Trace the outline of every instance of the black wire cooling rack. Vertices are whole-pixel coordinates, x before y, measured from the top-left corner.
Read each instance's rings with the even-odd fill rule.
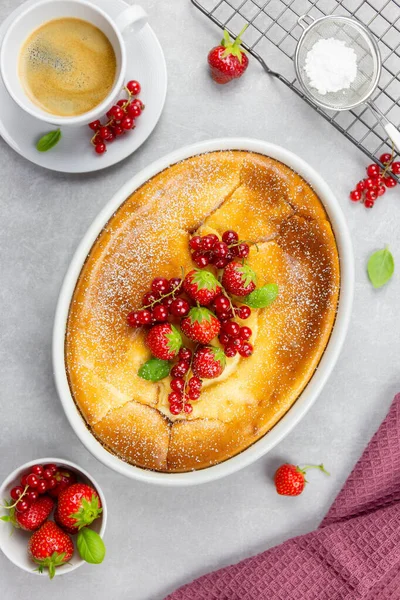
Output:
[[[295,77],[294,56],[297,43],[303,31],[298,22],[298,18],[306,13],[317,19],[330,14],[342,15],[355,18],[367,26],[377,39],[382,58],[382,74],[373,99],[376,105],[395,126],[400,127],[400,0],[191,0],[194,5],[217,25],[228,30],[231,35],[236,37],[246,23],[250,24],[243,36],[243,45],[250,54],[259,61],[267,73],[279,79],[309,104],[338,130],[374,161],[379,163],[378,156],[384,152],[391,152],[391,143],[374,113],[364,104],[349,111],[326,111],[313,103],[303,92]]]

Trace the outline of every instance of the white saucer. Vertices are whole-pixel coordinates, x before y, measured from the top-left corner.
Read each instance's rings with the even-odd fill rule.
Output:
[[[146,107],[142,114],[136,121],[136,128],[131,132],[109,144],[107,153],[98,156],[90,143],[91,133],[89,127],[78,127],[72,130],[62,131],[63,137],[56,147],[45,153],[37,152],[35,145],[37,140],[45,133],[56,128],[53,124],[49,126],[25,113],[10,97],[0,76],[0,134],[11,147],[25,158],[36,164],[49,169],[61,172],[76,173],[96,171],[118,163],[139,148],[152,132],[160,117],[165,101],[167,86],[167,71],[163,51],[157,38],[150,26],[146,25],[139,34],[132,35],[126,39],[128,60],[127,73],[127,80],[137,79],[143,87],[140,96]],[[127,4],[122,0],[91,0],[112,16],[116,16]],[[8,26],[25,7],[34,4],[36,0],[29,0],[14,11],[3,23],[0,28],[0,44]],[[121,98],[126,97],[122,91]]]

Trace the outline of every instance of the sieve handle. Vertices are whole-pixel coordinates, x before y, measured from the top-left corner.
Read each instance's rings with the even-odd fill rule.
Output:
[[[308,14],[304,14],[298,18],[298,23],[302,28],[304,31],[308,29],[315,21],[315,18]]]
[[[382,126],[385,130],[387,134],[392,141],[398,151],[400,152],[400,131],[390,122],[386,116],[376,105],[373,101],[370,100],[366,102],[370,108],[375,112],[379,119]]]
[[[396,148],[400,153],[400,132],[393,124],[389,122],[384,127],[386,132],[396,147]]]

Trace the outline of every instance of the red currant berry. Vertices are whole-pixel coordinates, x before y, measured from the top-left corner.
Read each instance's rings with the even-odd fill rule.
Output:
[[[141,88],[141,87],[139,82],[135,80],[131,80],[126,84],[126,88],[128,89],[131,94],[136,95],[140,94]]]
[[[162,300],[163,305],[166,306],[167,309],[170,310],[171,305],[173,302],[175,297],[169,296]]]
[[[33,473],[31,473],[27,476],[26,480],[26,484],[33,488],[37,488],[40,481],[37,476]]]
[[[219,241],[217,242],[216,242],[213,248],[214,255],[219,259],[225,258],[227,255],[229,251],[229,247],[228,246],[225,242]]]
[[[16,506],[16,511],[20,513],[26,512],[28,509],[30,505],[28,501],[24,499],[20,501],[19,501]]]
[[[122,120],[120,124],[121,126],[124,130],[130,130],[132,129],[134,125],[134,120],[130,117],[132,116],[125,116]]]
[[[189,242],[189,247],[193,250],[199,250],[201,246],[201,243],[202,239],[199,235],[195,235],[197,236],[192,237]]]
[[[230,230],[228,230],[223,233],[222,237],[222,241],[229,245],[236,243],[239,239],[237,232]]]
[[[142,109],[135,103],[130,103],[127,108],[127,114],[133,119],[138,118],[141,114],[142,113]]]
[[[120,106],[116,105],[110,109],[111,117],[118,121],[120,121],[124,118],[125,114],[124,110]]]
[[[141,311],[139,311],[138,318],[140,325],[148,325],[152,323],[152,313],[149,309],[145,309]]]
[[[384,182],[387,188],[392,188],[396,186],[397,184],[397,180],[392,177],[388,176],[390,177],[384,177]]]
[[[373,207],[374,205],[374,201],[370,199],[366,199],[364,202],[364,206],[369,209]]]
[[[182,279],[178,277],[174,277],[169,280],[169,284],[168,291],[171,292],[178,292],[182,285]]]
[[[31,468],[31,472],[35,474],[35,475],[42,476],[43,472],[43,466],[39,465],[35,465]]]
[[[221,333],[219,336],[219,340],[220,342],[223,346],[227,344],[230,340],[231,339],[229,335],[225,333]]]
[[[178,378],[172,379],[170,383],[170,386],[173,391],[178,393],[182,393],[184,389],[184,379],[180,377]]]
[[[218,318],[221,322],[225,322],[233,318],[233,315],[231,309],[230,311],[221,313],[218,314]]]
[[[51,477],[47,482],[47,489],[50,490],[55,488],[58,484],[58,483],[55,477]]]
[[[168,395],[168,399],[169,403],[177,403],[181,401],[182,399],[182,393],[177,391],[173,391]]]
[[[21,495],[23,493],[24,489],[22,486],[17,486],[11,489],[10,495],[13,500],[17,500]]]
[[[187,348],[184,347],[179,350],[178,357],[181,360],[190,363],[190,362],[192,355],[192,351],[188,348]]]
[[[111,130],[106,126],[104,126],[100,128],[99,133],[100,137],[104,140],[107,141],[109,138],[111,134]]]
[[[201,390],[193,388],[194,389],[190,388],[188,391],[188,398],[193,401],[197,400],[199,399],[201,394]]]
[[[231,340],[229,343],[230,344],[238,350],[241,348],[243,341],[243,340],[238,337],[232,339]]]
[[[364,180],[364,183],[365,189],[371,189],[375,187],[376,183],[373,178],[368,178]]]
[[[47,480],[49,480],[54,474],[52,470],[48,468],[45,468],[43,472],[43,478]],[[132,314],[131,312],[130,314]],[[129,318],[129,315],[128,316]]]
[[[141,100],[142,99],[137,98],[132,101],[132,104],[136,105],[143,111],[145,109],[145,105],[144,104]]]
[[[221,295],[216,297],[214,301],[215,310],[218,312],[225,312],[229,311],[230,307],[230,303],[229,299],[225,296]]]
[[[400,162],[393,162],[391,166],[392,173],[397,175],[400,174]]]
[[[368,189],[366,193],[366,199],[370,200],[375,201],[377,197],[377,193],[375,189]]]
[[[196,251],[195,251],[192,256],[193,260],[199,268],[203,268],[207,266],[209,263],[209,258],[205,254],[201,254]]]
[[[357,191],[361,192],[365,189],[365,185],[364,180],[362,180],[357,183],[356,188]]]
[[[386,191],[386,187],[383,185],[379,185],[377,189],[376,188],[377,194],[377,196],[382,196]]]
[[[249,318],[251,314],[251,308],[245,305],[243,305],[236,309],[235,312],[239,319],[245,320]]]
[[[223,332],[230,336],[235,338],[239,336],[240,330],[240,325],[237,323],[233,321],[228,321],[223,323],[221,328]]]
[[[239,351],[240,356],[241,356],[245,358],[250,357],[253,353],[253,348],[252,344],[247,341],[243,341],[242,345],[241,346],[238,351]]]
[[[368,177],[373,178],[379,176],[380,172],[380,167],[375,163],[373,163],[368,166],[366,170]]]
[[[101,127],[101,123],[100,120],[95,120],[88,125],[91,130],[96,131]]]
[[[125,130],[118,124],[117,124],[112,127],[112,130],[115,137],[118,137],[124,134]]]
[[[169,288],[169,284],[168,279],[167,279],[163,277],[157,277],[152,281],[151,288],[152,292],[155,293],[165,294],[168,293]]]
[[[147,292],[143,297],[142,301],[142,305],[145,306],[149,306],[153,304],[159,300],[160,296],[159,292]]]
[[[391,162],[392,158],[391,154],[387,153],[385,153],[381,155],[379,159],[382,164],[386,164]]]
[[[172,303],[170,307],[170,311],[172,315],[179,317],[183,317],[187,315],[189,313],[190,307],[189,302],[183,298],[176,298]]]
[[[49,464],[45,464],[43,468],[51,471],[53,475],[56,473],[57,469],[57,465],[53,463]]]
[[[201,389],[202,385],[202,380],[198,377],[194,376],[190,378],[188,383],[189,387],[190,388],[197,389]]]
[[[240,258],[247,258],[247,257],[249,254],[250,249],[248,244],[246,243],[242,243],[235,247],[236,249],[236,255]]]
[[[107,149],[106,148],[106,144],[105,144],[102,142],[95,144],[95,151],[97,154],[101,154],[105,153]]]
[[[153,315],[154,319],[158,322],[166,322],[168,318],[168,309],[163,305],[158,305],[154,307],[153,311]]]
[[[229,262],[228,258],[223,258],[215,260],[214,259],[214,264],[217,269],[222,269],[226,267]]]
[[[180,414],[182,411],[183,407],[183,403],[181,401],[180,403],[176,403],[170,404],[170,405],[169,409],[171,414],[176,415]]]
[[[230,358],[234,357],[237,353],[237,350],[235,346],[230,342],[225,346],[224,351],[225,355]]]
[[[27,490],[26,496],[25,498],[27,499],[30,504],[31,502],[31,504],[37,500],[39,496],[38,491],[34,490],[29,490],[28,492]]]
[[[216,236],[211,235],[207,235],[202,238],[201,241],[200,249],[204,252],[210,251],[213,247],[216,242],[214,240],[214,236],[216,239]],[[218,242],[218,237],[217,240]]]
[[[241,339],[246,341],[249,340],[252,334],[252,330],[249,327],[245,326],[240,328],[240,332],[239,335]]]
[[[135,328],[139,327],[141,324],[139,318],[139,311],[131,311],[127,316],[127,322],[130,327]],[[45,468],[44,474],[45,475],[43,475],[45,479],[49,479],[53,474],[50,470],[46,469]]]
[[[193,408],[191,404],[190,403],[186,403],[184,406],[184,409],[183,409],[186,414],[191,414],[193,410]]]
[[[124,99],[120,99],[116,104],[118,106],[122,108],[124,107],[127,102],[128,101]]]
[[[46,480],[40,480],[38,483],[37,488],[36,488],[39,494],[43,494],[47,491],[48,487],[48,484]]]
[[[350,198],[353,202],[357,202],[361,200],[362,194],[363,193],[357,190],[354,190],[350,192]]]

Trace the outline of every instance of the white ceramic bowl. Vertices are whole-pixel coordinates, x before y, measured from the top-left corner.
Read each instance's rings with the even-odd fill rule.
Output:
[[[268,452],[288,434],[312,406],[326,382],[337,360],[347,331],[352,305],[354,277],[354,264],[352,246],[348,229],[342,211],[332,191],[314,169],[297,156],[281,147],[258,140],[243,138],[226,138],[197,143],[174,152],[157,161],[129,180],[114,196],[97,217],[85,235],[74,256],[64,281],[57,306],[53,336],[53,362],[56,384],[66,415],[77,435],[90,452],[106,465],[123,475],[151,483],[173,486],[198,484],[217,479],[232,473],[250,464]],[[155,175],[174,163],[195,155],[207,152],[227,149],[253,151],[276,159],[287,165],[302,176],[315,190],[325,207],[334,230],[340,258],[341,276],[340,298],[336,320],[330,340],[313,377],[301,395],[287,413],[264,437],[236,456],[222,463],[202,470],[183,473],[159,473],[132,466],[107,451],[90,432],[80,414],[71,395],[65,369],[64,345],[67,319],[72,295],[83,264],[96,238],[109,219],[129,195]]]
[[[90,526],[103,538],[105,533],[107,518],[107,509],[105,497],[99,485],[90,474],[74,463],[64,459],[54,458],[44,458],[28,462],[18,468],[10,474],[2,484],[0,488],[0,503],[3,504],[6,499],[10,500],[10,492],[13,487],[20,484],[21,476],[28,471],[33,465],[40,464],[52,464],[69,469],[77,474],[78,480],[88,484],[96,489],[100,497],[103,510],[101,516]],[[48,577],[47,569],[41,575],[36,569],[35,565],[28,556],[27,547],[31,533],[19,529],[15,530],[11,524],[0,521],[0,548],[10,561],[22,569],[30,573]],[[86,563],[79,556],[76,549],[69,563],[56,568],[55,576],[63,575],[72,571]],[[0,508],[0,516],[8,514],[7,510]],[[77,536],[71,536],[74,541]]]

